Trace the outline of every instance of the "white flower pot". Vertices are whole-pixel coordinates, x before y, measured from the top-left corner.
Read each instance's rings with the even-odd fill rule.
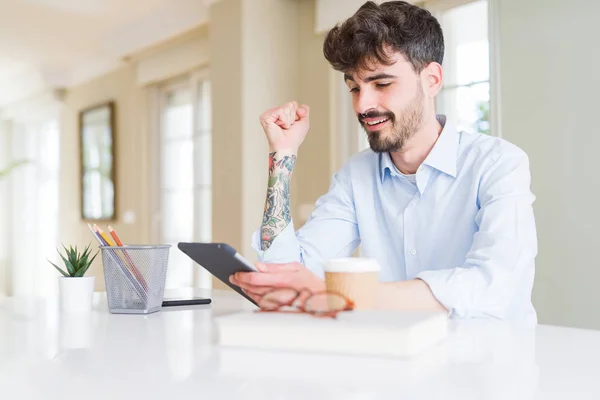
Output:
[[[90,312],[92,308],[95,283],[95,277],[59,277],[59,289],[60,307],[63,312],[75,313]]]

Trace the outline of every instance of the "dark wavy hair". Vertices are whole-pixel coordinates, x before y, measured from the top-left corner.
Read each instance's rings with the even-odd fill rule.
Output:
[[[324,55],[334,69],[346,73],[351,73],[361,69],[372,69],[375,62],[385,65],[392,65],[389,49],[400,52],[412,65],[415,71],[419,73],[431,62],[442,64],[444,52],[444,42],[442,29],[436,18],[427,10],[403,1],[389,1],[379,5],[372,1],[368,1],[351,17],[342,23],[337,25],[328,32],[324,41],[323,50]]]

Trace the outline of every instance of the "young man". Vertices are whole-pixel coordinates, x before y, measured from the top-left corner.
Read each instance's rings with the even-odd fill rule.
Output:
[[[298,150],[309,129],[309,107],[293,102],[267,111],[260,117],[270,148],[269,184],[260,241],[257,234],[253,241],[263,262],[257,265],[264,272],[237,274],[230,279],[256,300],[275,287],[323,289],[323,267],[329,258],[349,256],[360,243],[364,257],[375,257],[381,266],[379,294],[392,307],[413,310],[445,310],[456,317],[486,317],[535,322],[536,314],[531,301],[537,243],[528,158],[522,150],[504,140],[487,135],[459,132],[441,115],[435,115],[435,98],[442,88],[444,41],[439,22],[427,11],[400,0],[378,4],[367,2],[349,19],[329,32],[324,43],[324,56],[336,70],[342,71],[352,99],[354,110],[369,139],[370,149],[357,154],[334,176],[328,193],[319,198],[311,218],[296,233],[290,216],[289,185]]]

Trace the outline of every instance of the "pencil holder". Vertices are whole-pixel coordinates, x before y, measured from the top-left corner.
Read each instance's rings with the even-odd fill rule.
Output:
[[[150,245],[146,246],[129,245],[125,246],[100,246],[101,250],[108,306],[110,313],[141,314],[148,314],[158,311],[162,308],[170,245]]]

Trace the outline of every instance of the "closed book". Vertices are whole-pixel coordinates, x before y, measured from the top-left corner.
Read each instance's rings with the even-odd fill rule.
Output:
[[[358,354],[376,356],[410,356],[418,353],[442,340],[448,334],[448,318],[446,313],[428,312],[409,312],[374,310],[357,310],[341,313],[335,318],[320,318],[308,314],[249,311],[225,315],[215,318],[218,335],[218,342],[221,346],[249,348],[323,352],[343,354]]]

